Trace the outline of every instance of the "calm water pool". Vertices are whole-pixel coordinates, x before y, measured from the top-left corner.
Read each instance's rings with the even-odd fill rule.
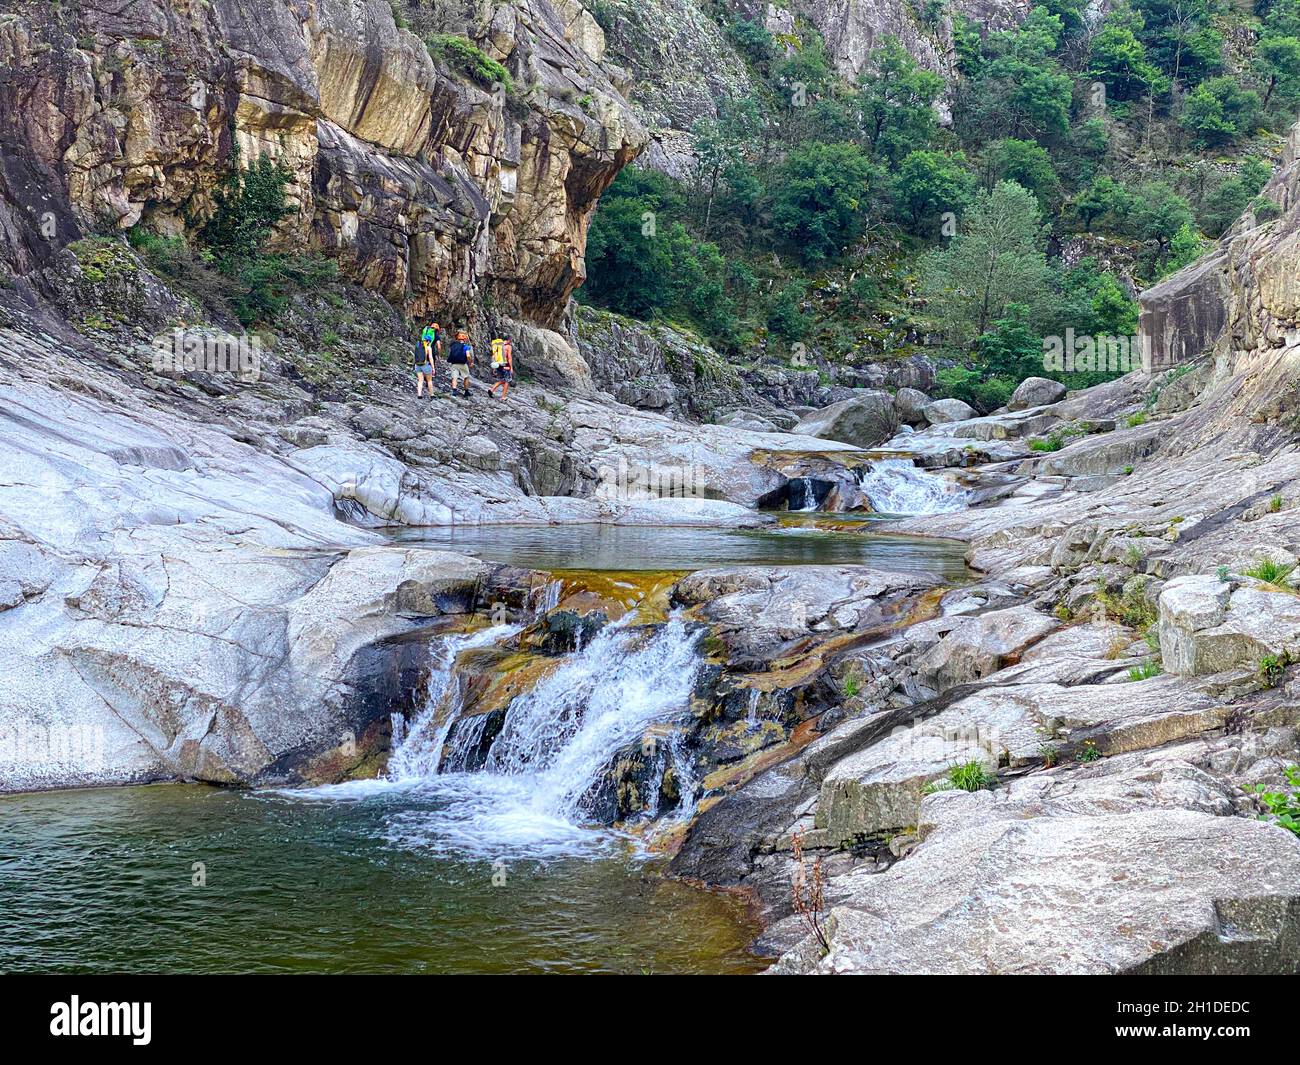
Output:
[[[662,879],[630,838],[572,823],[537,802],[540,777],[479,774],[362,783],[300,792],[238,792],[195,786],[140,787],[0,797],[0,971],[513,973],[518,972],[747,973],[765,966],[745,948],[758,932],[742,902]],[[819,514],[785,516],[780,526],[759,531],[587,525],[566,527],[491,526],[397,532],[400,542],[453,549],[495,561],[543,570],[678,571],[718,565],[855,563],[965,578],[962,544],[887,534],[888,521]],[[658,677],[683,673],[627,654],[622,665],[599,662],[588,705],[633,711],[664,693]],[[199,862],[207,882],[193,884]]]
[[[728,565],[858,564],[911,572],[922,571],[957,581],[966,575],[965,545],[953,541],[889,534],[889,520],[866,521],[857,516],[818,514],[816,518],[790,515],[779,527],[759,530],[602,525],[544,526],[465,526],[442,528],[403,529],[392,534],[400,542],[463,552],[485,560],[538,569],[627,570],[689,570]],[[840,529],[819,528],[813,521],[843,525]]]
[[[420,825],[424,813],[436,821],[446,794],[383,790],[346,802],[175,785],[0,797],[0,971],[128,972],[642,973],[746,973],[763,967],[744,947],[757,933],[740,902],[661,879],[616,843],[593,855],[537,859],[458,856]],[[193,885],[195,862],[205,863],[206,886]]]

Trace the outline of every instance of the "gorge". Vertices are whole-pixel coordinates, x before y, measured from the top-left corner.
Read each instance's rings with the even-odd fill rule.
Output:
[[[900,4],[728,6],[724,22],[695,2],[584,6],[567,0],[451,5],[359,0],[143,0],[126,4],[0,4],[0,652],[0,856],[0,956],[8,972],[1296,973],[1300,957],[1300,840],[1258,796],[1285,793],[1300,752],[1300,609],[1291,578],[1300,550],[1290,511],[1300,502],[1300,124],[1289,129],[1259,196],[1201,253],[1137,290],[1145,368],[1098,382],[1027,376],[979,411],[940,332],[852,310],[876,332],[839,362],[824,335],[786,354],[775,323],[730,351],[697,320],[583,302],[591,232],[609,271],[619,174],[692,174],[723,96],[769,93],[736,41],[736,16],[806,56],[813,26],[831,70],[857,79],[892,38],[941,86],[933,107],[946,123],[964,106],[960,16],[1009,33],[1030,16],[1015,6],[951,4],[935,25]],[[414,397],[407,369],[419,322],[464,325],[478,349],[512,335],[520,375],[507,400]],[[254,251],[218,253],[211,221],[246,194],[262,159],[275,160],[285,207]],[[175,362],[177,332],[245,362]],[[840,298],[853,280],[827,274],[797,309]],[[1115,274],[1147,278],[1135,252]],[[235,259],[274,274],[225,273]]]

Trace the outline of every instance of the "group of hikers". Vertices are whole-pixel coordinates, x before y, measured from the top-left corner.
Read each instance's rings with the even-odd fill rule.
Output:
[[[414,355],[414,370],[416,375],[417,399],[426,395],[433,398],[438,358],[444,358],[444,339],[442,327],[436,322],[430,322],[423,330]],[[451,395],[471,396],[472,383],[471,373],[475,360],[474,350],[466,330],[460,328],[446,347],[445,358],[449,373]],[[489,397],[498,395],[504,401],[514,378],[512,341],[509,335],[492,339],[490,370],[493,381],[487,390]]]

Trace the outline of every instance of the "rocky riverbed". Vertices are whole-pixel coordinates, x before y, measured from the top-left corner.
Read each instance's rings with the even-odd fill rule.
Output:
[[[264,25],[231,0],[205,4],[139,3],[120,13],[50,7],[0,16],[7,142],[20,147],[0,175],[0,649],[0,791],[190,780],[239,788],[349,787],[454,769],[474,782],[448,832],[524,827],[527,840],[609,831],[665,856],[671,875],[750,896],[776,972],[1295,972],[1300,954],[1300,838],[1259,818],[1255,786],[1274,787],[1300,758],[1295,508],[1300,505],[1300,250],[1300,130],[1265,194],[1279,210],[1269,221],[1248,210],[1210,254],[1143,294],[1145,369],[1081,393],[1033,378],[991,416],[932,394],[936,367],[922,354],[826,374],[763,362],[721,374],[718,353],[667,324],[647,327],[572,305],[593,206],[620,168],[644,148],[669,167],[682,127],[741,66],[684,79],[678,93],[636,91],[585,8],[540,2],[501,7],[490,47],[527,74],[527,95],[508,99],[449,71],[378,2],[280,4]],[[289,300],[274,336],[233,335],[234,318],[201,313],[116,234],[145,218],[165,232],[211,200],[232,141],[286,160],[294,208],[280,238],[336,259],[343,281]],[[770,529],[803,511],[848,536],[863,513],[909,510],[899,499],[925,501],[870,532],[962,543],[967,570],[837,558],[800,565],[742,559],[588,572],[507,562],[455,542],[458,527]],[[407,314],[435,312],[515,336],[521,378],[509,401],[412,397]],[[177,329],[221,352],[258,342],[247,368],[184,365],[162,342]],[[836,65],[856,70],[861,33],[826,33]],[[392,534],[424,527],[453,530],[436,550]],[[161,76],[162,41],[185,77]],[[899,11],[859,11],[871,28]],[[920,491],[884,491],[900,475]]]

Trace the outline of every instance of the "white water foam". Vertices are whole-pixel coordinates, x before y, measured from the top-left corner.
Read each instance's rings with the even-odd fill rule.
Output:
[[[628,836],[589,824],[590,792],[618,751],[637,745],[650,727],[686,711],[701,663],[696,651],[697,638],[678,617],[655,629],[631,626],[626,620],[609,625],[528,693],[515,699],[480,771],[464,772],[467,757],[482,741],[486,715],[453,725],[461,697],[453,666],[458,653],[505,638],[515,630],[504,626],[465,637],[446,637],[438,649],[438,666],[426,705],[392,755],[387,779],[276,793],[280,797],[326,801],[379,799],[399,801],[386,820],[386,840],[397,847],[493,859],[581,857],[627,846]],[[654,780],[672,763],[682,797],[674,818],[691,816],[699,786],[671,734],[656,740]]]
[[[962,509],[967,505],[969,493],[939,475],[929,473],[917,467],[909,459],[884,459],[871,462],[869,469],[860,475],[860,484],[876,511],[884,514],[907,515],[921,515],[945,513]]]
[[[435,659],[431,670],[425,706],[412,723],[408,734],[399,715],[394,715],[393,750],[389,760],[387,776],[394,781],[415,781],[437,773],[444,745],[459,713],[462,695],[460,679],[454,673],[455,659],[465,650],[493,645],[521,631],[519,625],[499,625],[473,633],[442,637],[434,647]]]

